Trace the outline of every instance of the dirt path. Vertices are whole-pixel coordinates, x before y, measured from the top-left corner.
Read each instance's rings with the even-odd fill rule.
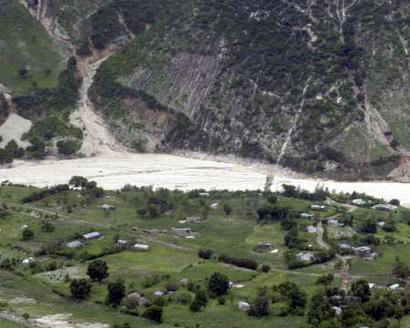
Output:
[[[341,289],[346,290],[348,289],[349,284],[353,277],[350,274],[350,267],[348,263],[349,256],[342,256],[338,254],[336,256],[342,263],[340,272],[337,276],[341,276]],[[322,248],[329,251],[330,247],[327,243],[323,240],[324,230],[322,221],[319,221],[317,228],[317,244]],[[356,210],[357,208],[356,206],[348,204],[342,204],[328,199],[328,203],[331,204],[340,206],[346,208],[350,213]],[[341,214],[337,214],[327,218],[327,220],[336,219]]]

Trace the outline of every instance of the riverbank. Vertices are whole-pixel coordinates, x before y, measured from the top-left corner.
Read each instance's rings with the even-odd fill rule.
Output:
[[[66,160],[47,159],[39,162],[31,161],[17,161],[8,168],[0,168],[0,181],[8,180],[14,183],[31,185],[41,187],[65,183],[74,175],[84,176],[95,181],[105,189],[121,189],[126,183],[138,186],[152,186],[156,188],[164,188],[185,190],[200,189],[256,190],[263,189],[266,180],[267,166],[247,165],[208,160],[195,159],[173,155],[157,154],[136,154],[120,153],[113,156],[103,155],[95,157]],[[290,174],[288,170],[282,170],[276,167],[272,190],[279,190],[284,183],[294,185],[311,191],[320,185],[332,191],[345,192],[363,192],[375,197],[383,198],[387,200],[395,198],[400,200],[403,205],[410,206],[410,184],[380,181],[368,182],[342,182],[317,179]]]

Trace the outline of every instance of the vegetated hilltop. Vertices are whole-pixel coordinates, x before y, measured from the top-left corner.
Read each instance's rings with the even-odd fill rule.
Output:
[[[160,0],[148,1],[126,0],[102,1],[27,1],[38,18],[48,29],[75,46],[77,58],[111,54],[99,69],[90,92],[92,102],[108,123],[115,136],[126,145],[139,151],[197,150],[220,154],[233,154],[285,165],[304,172],[331,175],[346,178],[364,178],[385,177],[405,161],[409,144],[409,59],[408,52],[410,4],[404,1],[338,0],[315,1],[307,0],[256,1],[244,0]],[[396,178],[404,174],[400,170],[395,170]],[[122,49],[114,52],[113,45]]]

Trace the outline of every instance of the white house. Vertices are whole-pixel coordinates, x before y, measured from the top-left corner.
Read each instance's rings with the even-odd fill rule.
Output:
[[[388,204],[377,204],[372,207],[372,209],[384,211],[393,211],[397,209],[397,206],[392,205]]]
[[[390,290],[395,290],[399,288],[400,286],[400,285],[396,283],[397,284],[394,284],[388,287]]]
[[[66,245],[67,247],[72,248],[78,248],[82,246],[82,242],[79,240],[75,240],[68,242]]]
[[[323,205],[313,204],[312,206],[311,204],[311,209],[314,210],[325,210],[326,207]]]
[[[313,219],[314,217],[314,215],[309,213],[301,213],[301,217],[307,219]]]
[[[246,302],[245,302],[242,301],[238,303],[238,309],[241,311],[245,311],[245,312],[249,310],[250,308],[250,304]]]
[[[137,243],[132,246],[133,251],[134,250],[139,251],[149,251],[150,248],[149,245],[141,244]]]
[[[192,216],[190,217],[186,217],[185,220],[186,223],[199,223],[201,222],[201,218],[199,217]]]
[[[92,232],[84,234],[83,237],[86,240],[91,240],[99,238],[102,236],[100,232],[94,231],[96,232]]]
[[[297,254],[297,256],[300,260],[305,261],[310,261],[314,260],[314,254],[310,252],[301,252]]]
[[[100,206],[100,209],[106,211],[112,211],[116,209],[116,207],[111,205],[105,204],[104,204]]]
[[[308,233],[317,233],[317,228],[315,226],[311,225],[307,227],[306,230]]]
[[[172,228],[173,233],[179,236],[187,236],[192,234],[192,232],[191,228]]]
[[[358,206],[363,206],[367,204],[367,201],[363,199],[360,198],[358,199],[351,200],[353,201],[351,203]]]
[[[214,203],[210,205],[210,208],[216,210],[218,208],[219,204],[220,203]]]
[[[328,226],[335,227],[339,227],[343,225],[341,224],[340,224],[338,220],[333,219],[329,219],[327,222]]]
[[[30,257],[22,260],[22,264],[27,266],[33,263],[34,262],[34,258],[32,257]]]

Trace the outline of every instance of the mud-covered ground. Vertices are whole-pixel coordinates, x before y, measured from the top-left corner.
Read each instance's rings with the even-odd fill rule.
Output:
[[[38,162],[28,161],[17,161],[9,168],[0,168],[0,181],[8,180],[14,183],[27,184],[40,187],[66,183],[72,175],[81,175],[93,180],[106,189],[120,189],[126,184],[141,186],[149,186],[183,190],[204,189],[255,190],[264,188],[266,177],[267,168],[263,167],[189,158],[171,155],[155,154],[141,154],[113,153],[109,155],[105,155],[89,158],[66,160],[46,160]],[[283,183],[292,184],[308,190],[313,190],[320,184],[332,191],[356,192],[364,192],[370,195],[388,200],[395,198],[401,200],[402,204],[410,206],[410,184],[389,182],[341,182],[320,180],[306,177],[299,177],[281,169],[276,169],[274,181],[272,188],[277,191]]]

